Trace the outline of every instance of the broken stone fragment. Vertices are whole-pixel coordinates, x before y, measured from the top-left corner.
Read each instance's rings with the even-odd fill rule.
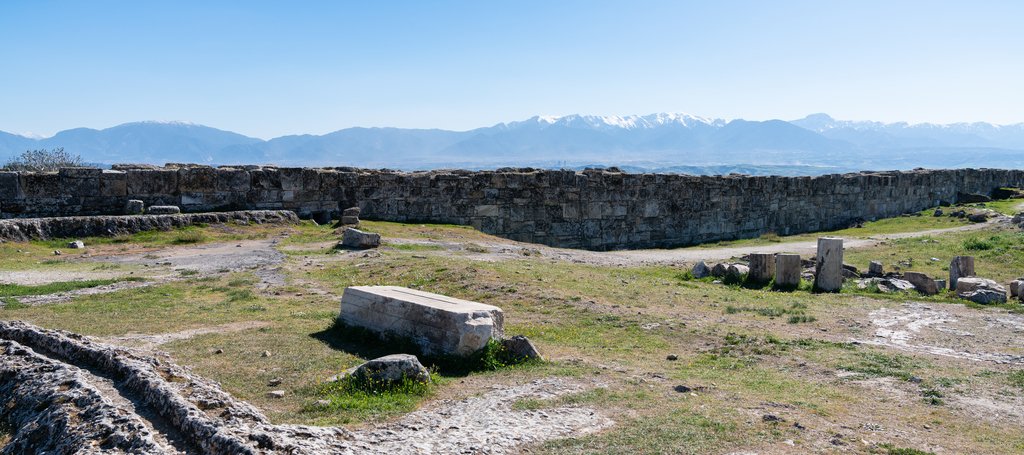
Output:
[[[883,264],[879,261],[871,261],[869,264],[869,269],[868,274],[871,276],[880,276],[884,275],[884,271]]]
[[[728,268],[728,264],[721,263],[717,263],[712,267],[711,274],[712,276],[720,278],[725,276]]]
[[[526,336],[521,335],[517,335],[513,337],[502,341],[503,347],[507,353],[513,357],[520,359],[541,359],[543,358],[535,346]]]
[[[739,279],[749,274],[750,270],[748,266],[741,264],[731,264],[727,269],[727,275],[735,279]]]
[[[926,295],[935,295],[939,289],[934,279],[923,273],[919,272],[908,271],[904,273],[904,278],[915,286],[918,291]]]
[[[694,278],[700,279],[701,278],[705,278],[711,275],[711,269],[705,262],[701,261],[694,265],[691,272]]]
[[[67,245],[68,248],[76,249],[80,249],[85,248],[85,247],[84,243],[80,240],[74,240],[76,241],[69,242]]]
[[[285,395],[285,391],[281,390],[273,390],[275,391],[270,391],[267,393],[268,397],[273,398],[283,398]]]
[[[355,368],[351,375],[358,381],[371,381],[375,383],[391,383],[407,378],[413,381],[423,383],[430,383],[430,373],[419,361],[416,356],[407,354],[395,354],[378,358],[367,362]]]

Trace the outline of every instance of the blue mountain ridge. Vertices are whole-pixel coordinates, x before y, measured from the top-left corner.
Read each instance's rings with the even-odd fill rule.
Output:
[[[444,167],[492,168],[510,165],[541,167],[580,166],[584,164],[627,167],[638,169],[730,169],[736,166],[809,166],[816,174],[832,168],[837,172],[874,169],[908,169],[916,167],[986,167],[1021,168],[1024,164],[1024,124],[996,125],[981,122],[944,125],[835,120],[826,114],[813,114],[795,121],[770,120],[759,121],[708,119],[682,114],[660,114],[644,116],[610,117],[584,116],[540,117],[461,132],[436,129],[349,128],[322,135],[293,135],[263,140],[192,123],[152,121],[129,123],[101,130],[79,128],[63,131],[50,138],[34,139],[0,131],[0,161],[29,150],[61,147],[93,163],[147,163],[188,162],[202,164],[275,164],[285,166],[334,166],[385,167],[408,170]]]

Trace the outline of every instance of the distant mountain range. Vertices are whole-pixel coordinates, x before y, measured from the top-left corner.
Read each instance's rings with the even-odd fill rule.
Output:
[[[149,163],[186,162],[204,164],[275,164],[285,166],[331,166],[384,167],[407,170],[453,167],[473,169],[491,169],[504,166],[559,167],[614,166],[633,171],[704,173],[743,173],[789,175],[888,169],[984,167],[1024,168],[1024,123],[1003,126],[986,123],[918,124],[836,120],[825,114],[815,114],[790,122],[779,120],[757,121],[709,119],[678,113],[663,113],[644,116],[610,117],[586,116],[540,117],[462,132],[435,129],[349,128],[320,136],[310,135],[283,136],[266,141],[191,123],[155,121],[129,123],[102,130],[75,128],[44,138],[0,132],[0,161],[29,150],[61,147],[94,163]]]

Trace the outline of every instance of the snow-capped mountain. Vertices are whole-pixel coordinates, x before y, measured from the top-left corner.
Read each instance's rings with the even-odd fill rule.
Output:
[[[882,169],[905,169],[917,167],[1024,167],[1024,124],[996,125],[981,122],[944,125],[835,120],[824,113],[789,122],[779,120],[757,121],[710,119],[683,113],[658,113],[641,116],[598,116],[586,115],[542,116],[461,132],[434,129],[348,128],[327,134],[286,136],[265,141],[188,122],[149,121],[129,123],[101,130],[82,128],[63,131],[47,139],[0,132],[0,160],[28,150],[62,147],[68,152],[82,155],[86,161],[103,163],[134,162],[161,164],[168,162],[189,162],[205,164],[274,164],[294,166],[333,166],[386,167],[410,170],[443,167],[492,168],[503,166],[567,167],[590,165],[623,166],[636,170],[739,169],[767,169],[778,173],[779,166],[816,165],[814,173]]]
[[[877,135],[868,135],[852,133],[883,133],[896,138],[918,139],[911,141],[897,141],[904,144],[916,144],[924,146],[993,147],[1024,148],[1024,123],[1005,125],[996,125],[985,122],[942,124],[924,123],[912,124],[905,122],[892,122],[836,120],[826,114],[821,113],[810,115],[802,119],[789,122],[796,125],[832,138],[845,138],[857,143],[856,137],[871,137],[877,139]]]

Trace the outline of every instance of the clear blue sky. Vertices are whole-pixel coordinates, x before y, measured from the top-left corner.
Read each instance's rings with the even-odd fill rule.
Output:
[[[1024,2],[858,1],[761,2],[443,1],[294,1],[1,1],[0,8],[0,131],[48,134],[75,127],[105,128],[137,120],[186,120],[265,139],[288,134],[322,134],[356,125],[464,130],[541,115],[621,115],[678,112],[713,118],[792,119],[823,111],[839,119],[946,123],[977,120],[1003,124],[1024,122]]]

